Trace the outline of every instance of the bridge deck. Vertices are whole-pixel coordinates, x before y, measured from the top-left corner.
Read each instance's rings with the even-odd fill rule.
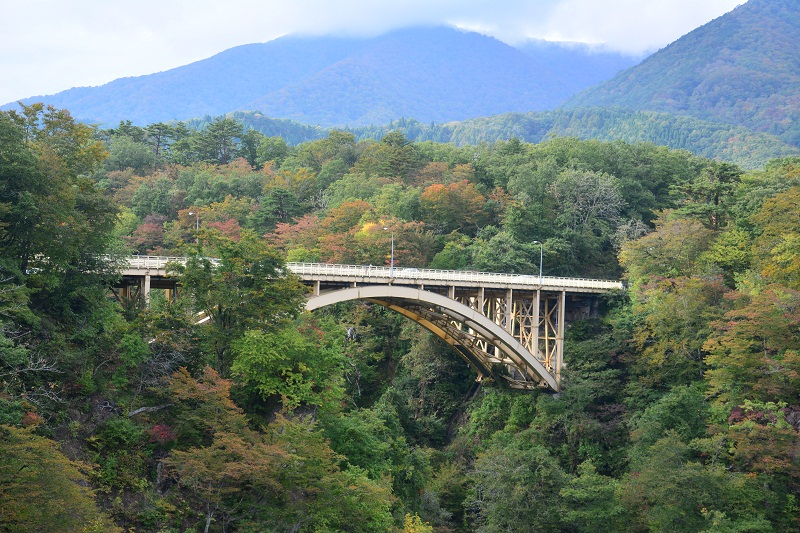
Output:
[[[394,267],[311,263],[287,263],[287,268],[304,280],[350,283],[439,286],[477,287],[523,290],[540,290],[597,293],[623,288],[623,283],[619,281],[544,276],[512,274]],[[167,276],[166,264],[170,262],[186,262],[185,257],[134,256],[122,273],[125,276],[143,276],[146,272],[155,277]]]

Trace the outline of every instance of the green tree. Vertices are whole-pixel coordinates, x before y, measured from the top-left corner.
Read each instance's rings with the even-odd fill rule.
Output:
[[[69,460],[60,452],[56,443],[35,434],[33,428],[23,429],[7,426],[0,426],[0,516],[0,531],[100,532],[122,532],[121,528],[117,527],[95,504],[93,492],[88,488],[87,466]]]
[[[580,532],[616,532],[624,529],[625,519],[624,509],[621,504],[617,493],[618,481],[612,478],[598,474],[592,462],[585,462],[578,466],[578,476],[568,481],[560,491],[560,495],[564,500],[565,508],[564,523],[574,528]]]
[[[630,465],[631,473],[623,480],[620,490],[621,501],[634,518],[628,528],[633,531],[719,531],[709,528],[710,517],[724,517],[732,523],[731,531],[751,531],[766,532],[774,530],[764,516],[765,495],[758,483],[741,474],[730,474],[722,464],[705,465],[691,458],[691,449],[673,433],[668,433],[665,437],[655,442],[648,452]]]
[[[256,150],[257,157],[256,162],[258,166],[263,166],[268,162],[272,161],[278,168],[289,153],[289,148],[285,141],[282,137],[265,137],[259,140],[258,146]]]
[[[274,329],[295,317],[299,311],[305,289],[296,278],[286,271],[283,261],[278,252],[249,232],[243,230],[241,239],[237,241],[221,238],[212,232],[203,236],[197,254],[189,257],[185,265],[174,265],[184,290],[183,295],[188,298],[195,311],[210,319],[209,323],[198,326],[198,333],[215,359],[215,366],[226,374],[232,362],[231,346],[234,341],[242,337],[245,331],[261,329]],[[202,254],[202,243],[212,248],[218,259],[213,262]]]
[[[237,156],[239,145],[243,136],[242,125],[234,119],[223,117],[218,117],[203,131],[199,132],[193,136],[193,140],[195,149],[203,161],[224,165],[231,161]]]
[[[800,215],[800,187],[794,187],[765,201],[760,210],[750,219],[756,226],[760,234],[754,244],[754,253],[755,265],[767,279],[784,285],[793,289],[800,289],[800,229],[798,229],[797,220]]]
[[[698,278],[670,278],[655,284],[641,293],[632,309],[639,320],[632,338],[638,350],[634,358],[635,363],[634,370],[644,386],[669,387],[679,384],[688,384],[701,378],[705,369],[704,364],[707,348],[704,343],[711,330],[709,323],[721,316],[725,309],[723,297],[725,290],[720,281],[708,281]]]
[[[701,257],[712,241],[713,233],[696,220],[669,217],[669,213],[662,213],[656,223],[656,230],[635,240],[624,242],[619,255],[620,264],[626,269],[626,277],[636,285],[667,277],[690,276],[702,272]]]
[[[0,136],[4,141],[0,153],[0,241],[3,245],[0,254],[4,268],[15,275],[20,283],[25,279],[28,287],[37,289],[32,295],[32,305],[41,307],[56,315],[71,316],[75,309],[82,309],[91,292],[99,290],[114,276],[114,265],[109,262],[111,235],[116,219],[116,209],[108,198],[104,198],[87,175],[98,169],[106,154],[101,142],[94,139],[94,129],[74,121],[68,112],[39,104],[23,106],[21,114],[13,111],[0,113]]]
[[[698,177],[688,182],[674,187],[673,192],[680,198],[679,203],[683,205],[677,210],[678,214],[699,220],[709,229],[718,230],[725,226],[729,217],[728,213],[734,198],[733,194],[741,178],[742,170],[733,164],[721,162],[709,162]]]
[[[248,330],[232,347],[234,358],[231,371],[246,389],[264,399],[281,400],[284,408],[292,410],[301,405],[329,410],[337,408],[343,396],[342,377],[343,356],[341,347],[335,339],[344,337],[332,332],[325,332],[313,321],[301,319],[277,330],[266,332],[259,330]]]
[[[559,493],[567,478],[554,458],[541,446],[534,444],[525,431],[506,438],[495,439],[491,448],[479,454],[470,473],[471,489],[465,504],[472,518],[476,532],[497,532],[530,531],[531,527],[543,532],[560,530],[563,510]]]

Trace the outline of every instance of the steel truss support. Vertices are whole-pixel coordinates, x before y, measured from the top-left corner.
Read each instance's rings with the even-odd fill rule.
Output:
[[[552,293],[512,291],[467,293],[445,289],[445,295],[408,287],[374,285],[342,289],[311,297],[305,307],[309,310],[347,300],[366,300],[393,310],[420,324],[449,344],[477,371],[479,380],[489,376],[506,381],[512,388],[527,389],[542,387],[558,390],[563,347],[565,292]]]

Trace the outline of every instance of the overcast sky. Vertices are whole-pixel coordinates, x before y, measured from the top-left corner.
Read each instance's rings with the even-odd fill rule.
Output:
[[[373,36],[403,26],[440,24],[475,30],[512,44],[531,38],[604,44],[611,49],[636,54],[661,48],[697,27],[729,11],[746,0],[135,0],[35,0],[1,2],[2,26],[0,33],[0,104],[31,96],[51,94],[73,87],[101,85],[118,78],[158,72],[200,60],[237,45],[268,41],[289,33]]]

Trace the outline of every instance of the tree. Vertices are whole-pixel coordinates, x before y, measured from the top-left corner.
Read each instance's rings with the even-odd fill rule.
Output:
[[[165,152],[169,147],[170,141],[175,138],[175,130],[168,124],[160,122],[149,125],[145,129],[145,142],[152,147],[156,163],[163,158]]]
[[[642,290],[632,310],[639,320],[632,338],[638,349],[635,358],[635,371],[639,376],[640,382],[649,386],[668,387],[679,384],[685,385],[701,378],[704,370],[704,361],[708,347],[704,345],[706,338],[710,332],[709,322],[720,317],[724,311],[724,288],[718,280],[708,281],[698,278],[669,278]]]
[[[137,142],[126,136],[113,136],[111,140],[109,148],[109,156],[105,164],[105,168],[110,171],[118,170],[119,171],[130,168],[141,174],[147,169],[153,168],[154,164],[154,156],[150,148],[144,142]]]
[[[637,239],[623,243],[619,256],[620,263],[626,270],[626,276],[633,284],[644,284],[659,278],[697,275],[702,269],[701,255],[708,247],[712,239],[712,232],[704,227],[699,221],[680,218],[672,218],[668,212],[660,213],[654,231]]]
[[[630,464],[631,472],[623,481],[620,488],[621,501],[633,519],[628,529],[635,531],[720,531],[708,528],[713,519],[723,517],[730,522],[732,527],[721,531],[749,531],[766,532],[774,530],[765,518],[765,495],[757,481],[740,474],[730,474],[723,465],[715,464],[706,465],[691,459],[691,449],[674,434],[668,432],[666,436],[655,442],[646,454]]]
[[[754,254],[755,264],[766,278],[794,289],[800,289],[800,229],[798,229],[797,221],[800,214],[800,187],[794,187],[765,201],[760,210],[750,219],[756,226],[760,233],[754,244]]]
[[[592,462],[584,462],[578,466],[578,476],[568,481],[560,491],[560,495],[565,501],[565,509],[564,522],[581,532],[616,532],[624,529],[624,509],[621,504],[617,493],[618,481],[612,478],[598,474]]]
[[[106,515],[96,507],[92,491],[88,487],[87,466],[69,460],[60,452],[56,443],[35,434],[33,428],[23,429],[0,425],[0,517],[0,531],[102,532],[122,532]]]
[[[420,210],[424,221],[435,226],[438,233],[449,233],[455,230],[468,235],[474,234],[486,221],[486,215],[483,209],[487,199],[479,192],[474,184],[465,180],[447,185],[437,184],[431,185],[424,190],[420,197]]]
[[[182,369],[175,373],[169,383],[170,391],[178,405],[178,409],[188,415],[182,419],[183,436],[200,433],[203,443],[184,450],[176,450],[163,462],[174,471],[180,484],[191,492],[201,506],[205,519],[204,531],[208,532],[217,515],[225,525],[238,514],[253,514],[263,498],[275,497],[281,488],[276,479],[281,459],[287,453],[279,447],[267,441],[264,436],[248,428],[247,420],[243,413],[230,399],[230,382],[221,378],[212,368],[206,367],[198,379],[192,378],[186,370]]]
[[[242,384],[246,390],[264,399],[280,400],[285,409],[292,410],[301,405],[319,407],[325,410],[336,409],[343,395],[342,378],[343,355],[341,347],[335,339],[343,337],[330,332],[325,332],[313,321],[301,320],[278,330],[267,333],[260,330],[249,330],[233,344],[234,359],[231,372]]]
[[[526,432],[521,432],[505,440],[496,438],[491,448],[479,454],[469,475],[472,487],[466,503],[476,531],[489,533],[496,532],[529,531],[534,526],[538,532],[559,531],[561,527],[562,506],[559,493],[566,479],[558,464],[543,447],[533,443]]]
[[[365,532],[389,530],[393,521],[390,512],[394,499],[385,480],[370,480],[361,469],[354,467],[343,470],[339,465],[343,458],[333,451],[313,421],[307,418],[289,419],[279,414],[274,422],[261,431],[251,429],[243,412],[230,399],[230,382],[221,378],[214,370],[207,367],[196,380],[185,369],[176,373],[170,381],[170,391],[180,415],[179,437],[192,439],[193,445],[185,450],[177,450],[164,462],[171,468],[205,518],[205,531],[209,530],[214,521],[222,522],[224,530],[234,519],[242,529],[305,531],[343,530]]]
[[[258,150],[261,144],[261,140],[265,138],[264,134],[257,130],[253,129],[248,129],[241,137],[241,156],[244,157],[252,168],[260,168]]]
[[[257,208],[251,217],[251,223],[260,233],[273,231],[278,223],[289,223],[303,214],[303,209],[296,196],[288,190],[282,187],[275,187],[270,189],[266,195],[261,199]]]
[[[492,272],[502,272],[524,274],[538,273],[539,254],[540,250],[538,246],[531,243],[523,243],[516,241],[512,235],[506,231],[500,231],[493,235],[489,232],[481,232],[471,247],[471,266],[478,270]],[[485,235],[489,236],[488,240],[481,238]]]
[[[599,230],[603,229],[607,232],[607,227],[615,227],[619,221],[621,209],[625,206],[619,182],[616,178],[605,174],[588,171],[568,170],[561,173],[549,187],[549,191],[558,204],[560,213],[558,220],[562,226],[574,230]]]
[[[222,165],[226,164],[236,157],[238,147],[242,137],[242,125],[233,119],[224,117],[218,117],[203,131],[197,134],[194,138],[195,149],[200,155],[202,160]]]
[[[728,297],[733,301],[733,308],[717,321],[710,324],[712,329],[702,348],[708,352],[706,378],[709,385],[709,395],[717,401],[735,408],[747,399],[769,402],[785,402],[794,405],[800,402],[800,346],[796,332],[800,321],[800,292],[773,285],[751,294],[733,293]]]
[[[289,152],[289,148],[282,137],[265,137],[260,138],[258,147],[256,151],[257,155],[256,164],[263,167],[265,163],[272,161],[276,166],[280,166]]]
[[[230,350],[232,342],[241,337],[246,330],[273,329],[293,319],[299,311],[305,289],[296,278],[287,272],[282,259],[276,250],[266,245],[252,233],[242,230],[242,238],[236,242],[209,233],[202,239],[197,254],[188,258],[186,265],[174,265],[184,288],[184,296],[190,299],[195,310],[210,318],[210,324],[202,325],[198,331],[215,357],[216,367],[226,374],[232,361]],[[202,244],[212,247],[219,260],[214,262],[202,255]]]
[[[99,168],[106,153],[101,143],[93,138],[93,128],[74,121],[68,112],[39,104],[22,107],[22,115],[14,111],[0,113],[0,137],[3,141],[0,151],[0,241],[3,245],[1,254],[6,264],[14,265],[16,272],[28,278],[28,284],[43,287],[35,296],[39,305],[52,306],[56,312],[70,297],[57,305],[50,297],[54,294],[72,295],[72,302],[85,297],[88,289],[97,287],[113,275],[107,257],[117,210],[97,189],[87,175]]]
[[[678,214],[699,220],[709,229],[718,230],[726,225],[728,217],[728,212],[732,203],[734,192],[743,172],[735,164],[711,161],[702,171],[700,176],[686,183],[674,187],[672,193],[682,197],[680,201],[683,205],[677,210]]]

